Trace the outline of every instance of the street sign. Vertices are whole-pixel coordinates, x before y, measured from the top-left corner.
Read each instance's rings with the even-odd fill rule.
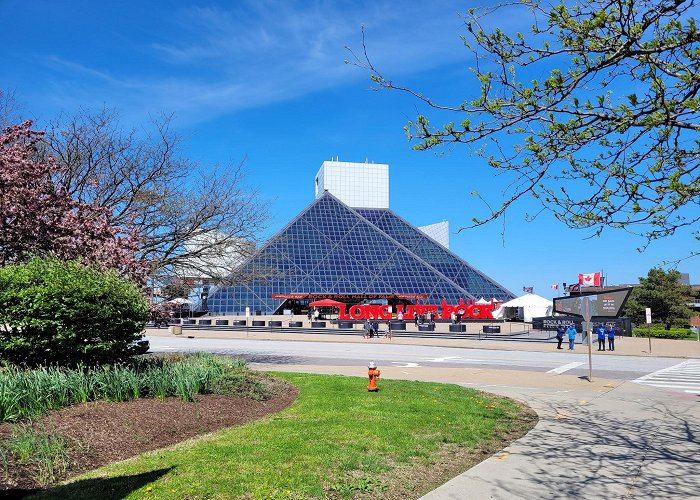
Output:
[[[651,308],[646,308],[645,313],[646,311],[646,322],[647,324],[651,324],[652,323],[651,314]]]

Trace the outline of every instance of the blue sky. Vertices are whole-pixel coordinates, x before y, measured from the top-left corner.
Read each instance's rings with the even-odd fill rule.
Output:
[[[534,222],[525,222],[524,213],[534,210],[527,199],[512,208],[504,221],[456,233],[475,216],[484,215],[483,205],[468,194],[475,189],[497,196],[503,187],[480,158],[469,156],[467,147],[455,148],[439,154],[412,151],[403,131],[404,124],[426,108],[404,94],[372,91],[368,73],[343,61],[350,57],[344,46],[360,50],[363,24],[372,61],[397,82],[455,101],[475,94],[477,87],[468,70],[472,59],[459,40],[464,31],[461,14],[471,5],[456,1],[413,2],[365,1],[136,2],[36,1],[0,0],[0,56],[5,64],[0,75],[0,88],[14,91],[23,115],[35,118],[39,126],[60,114],[108,106],[118,109],[125,124],[139,127],[161,113],[174,113],[176,130],[184,136],[187,155],[206,164],[246,161],[250,181],[272,205],[271,235],[314,199],[314,177],[322,161],[338,156],[342,161],[371,161],[390,164],[390,193],[392,210],[418,226],[448,219],[452,230],[451,250],[517,294],[527,285],[545,297],[557,296],[550,284],[576,281],[577,274],[603,270],[611,284],[635,282],[652,267],[685,256],[699,245],[687,231],[653,245],[642,253],[636,251],[645,242],[624,232],[605,231],[602,237],[586,239],[591,233],[567,229],[545,213]],[[681,263],[679,270],[690,273],[693,283],[700,283],[698,258]],[[504,30],[523,28],[519,16],[498,18]]]

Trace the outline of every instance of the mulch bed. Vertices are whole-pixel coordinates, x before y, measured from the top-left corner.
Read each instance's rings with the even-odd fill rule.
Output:
[[[149,451],[169,446],[195,436],[224,428],[243,424],[279,411],[291,404],[297,396],[298,390],[289,384],[285,390],[266,401],[257,401],[240,397],[210,394],[196,396],[195,402],[185,402],[176,398],[158,399],[138,399],[125,402],[93,402],[70,407],[51,413],[31,425],[59,432],[67,440],[69,462],[67,470],[58,477],[58,481],[72,477],[93,469]],[[9,477],[0,477],[0,497],[10,496],[18,498],[41,487],[32,477],[36,473],[29,467],[9,461],[8,466]],[[3,423],[0,427],[0,442],[10,437],[11,426]]]

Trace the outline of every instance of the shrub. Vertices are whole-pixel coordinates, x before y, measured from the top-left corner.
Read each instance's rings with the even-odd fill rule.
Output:
[[[123,360],[136,352],[135,344],[142,336],[143,329],[148,317],[148,304],[135,284],[113,272],[99,270],[74,262],[63,262],[53,259],[35,259],[27,263],[0,268],[0,324],[5,326],[0,332],[0,356],[13,363],[22,363],[33,366],[44,364],[74,365],[81,364],[92,365]]]
[[[661,327],[653,327],[649,329],[645,327],[635,327],[633,330],[633,336],[645,337],[650,336],[655,338],[678,339],[682,339],[689,338],[692,333],[689,328],[671,328],[667,330]]]

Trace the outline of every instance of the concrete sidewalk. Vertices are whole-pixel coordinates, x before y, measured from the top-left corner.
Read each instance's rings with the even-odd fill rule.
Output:
[[[525,436],[494,456],[479,464],[423,497],[427,500],[460,499],[571,499],[700,498],[700,445],[695,437],[700,434],[700,409],[696,397],[665,397],[656,390],[625,382],[602,395],[584,391],[542,392],[490,387],[485,390],[518,399],[524,399],[538,413],[540,420],[536,427]]]

